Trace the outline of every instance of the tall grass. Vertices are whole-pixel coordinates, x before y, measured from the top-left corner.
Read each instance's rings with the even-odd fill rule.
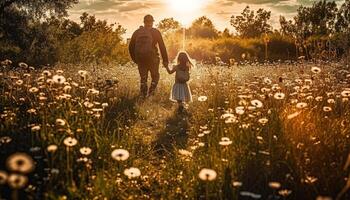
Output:
[[[233,68],[199,65],[192,70],[190,85],[195,101],[188,106],[187,113],[178,114],[175,106],[168,99],[173,77],[169,76],[161,69],[161,81],[156,95],[144,100],[138,98],[138,73],[134,65],[112,66],[68,66],[60,65],[48,70],[34,70],[25,65],[15,71],[5,67],[1,73],[1,129],[0,133],[1,173],[8,175],[21,173],[6,165],[8,157],[16,152],[24,152],[34,159],[35,171],[23,176],[29,177],[29,182],[15,189],[7,175],[0,184],[2,198],[10,198],[9,191],[19,190],[18,199],[32,198],[37,199],[224,199],[312,199],[327,197],[342,199],[349,199],[349,170],[346,164],[350,150],[349,141],[349,73],[342,64],[332,63],[321,65],[303,63],[299,68],[282,64],[278,66],[245,66]],[[129,153],[125,160],[110,155],[114,149],[126,149]],[[67,142],[67,137],[76,140],[77,144]],[[91,149],[91,153],[86,153],[83,147]],[[51,145],[56,145],[58,150],[53,150]],[[206,171],[201,169],[210,169],[216,172]],[[135,168],[140,169],[141,176]]]

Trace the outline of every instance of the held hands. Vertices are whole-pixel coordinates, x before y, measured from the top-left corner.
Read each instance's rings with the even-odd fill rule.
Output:
[[[170,73],[169,64],[168,62],[163,62],[164,69],[165,67],[167,71],[169,73]]]

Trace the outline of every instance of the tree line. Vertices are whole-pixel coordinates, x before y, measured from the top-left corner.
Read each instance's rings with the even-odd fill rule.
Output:
[[[230,23],[236,32],[230,32],[227,28],[222,31],[217,30],[212,21],[208,17],[203,16],[193,21],[190,27],[186,28],[186,49],[194,59],[210,62],[222,61],[228,63],[233,61],[237,62],[245,60],[255,61],[274,60],[290,60],[299,58],[312,59],[337,59],[349,53],[350,39],[350,0],[346,0],[339,6],[334,2],[322,0],[314,2],[311,6],[300,6],[294,18],[288,20],[282,15],[279,20],[280,28],[274,29],[270,22],[271,12],[263,9],[253,10],[248,6],[238,15],[233,15],[230,19]],[[123,39],[123,35],[126,31],[120,24],[109,24],[105,21],[97,19],[87,13],[83,13],[78,23],[67,18],[67,10],[77,3],[77,0],[44,0],[38,1],[16,0],[2,0],[0,4],[0,59],[10,58],[15,61],[25,61],[34,65],[41,65],[54,64],[58,62],[71,63],[106,63],[117,62],[122,64],[130,61],[127,51],[127,42]],[[163,34],[169,50],[170,57],[173,58],[182,46],[182,37],[183,29],[180,23],[172,18],[164,18],[156,26]]]

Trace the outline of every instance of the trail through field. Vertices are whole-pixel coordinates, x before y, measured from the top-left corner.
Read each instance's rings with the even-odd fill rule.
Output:
[[[158,97],[152,97],[138,104],[140,112],[144,114],[143,118],[139,119],[131,128],[131,132],[140,134],[135,137],[138,138],[142,141],[143,145],[147,145],[151,148],[152,154],[151,159],[154,161],[160,158],[170,158],[174,153],[174,149],[185,149],[187,145],[188,139],[188,130],[190,127],[189,117],[190,117],[188,113],[177,113],[177,105],[170,102],[157,101]]]

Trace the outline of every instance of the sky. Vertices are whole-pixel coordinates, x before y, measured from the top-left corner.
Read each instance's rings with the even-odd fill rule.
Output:
[[[235,31],[230,24],[230,19],[232,15],[238,16],[246,6],[249,5],[251,9],[256,10],[260,8],[270,11],[272,16],[270,21],[274,28],[279,28],[279,16],[282,15],[289,19],[295,15],[297,9],[300,5],[309,6],[316,1],[310,0],[80,0],[78,4],[74,5],[69,11],[69,18],[75,21],[79,22],[79,18],[84,11],[102,20],[106,20],[110,23],[118,23],[128,30],[123,37],[128,39],[136,29],[143,24],[143,17],[147,14],[151,14],[154,16],[156,25],[161,19],[172,17],[180,22],[183,26],[188,27],[190,26],[191,22],[197,18],[205,15],[211,19],[218,30],[223,30],[228,27],[231,31]],[[334,0],[340,5],[344,0]]]

